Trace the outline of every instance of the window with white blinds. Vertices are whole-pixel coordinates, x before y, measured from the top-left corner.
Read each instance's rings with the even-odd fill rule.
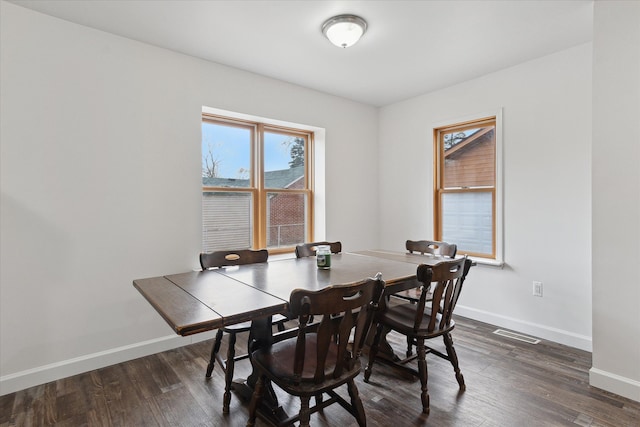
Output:
[[[434,209],[435,239],[457,244],[458,252],[483,258],[498,259],[498,223],[499,203],[497,190],[498,186],[498,153],[496,117],[492,116],[470,121],[434,128],[435,162],[434,168],[435,172]]]

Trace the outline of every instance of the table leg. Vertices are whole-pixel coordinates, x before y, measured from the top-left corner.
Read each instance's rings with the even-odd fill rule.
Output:
[[[385,326],[382,331],[378,348],[378,352],[376,357],[382,358],[392,362],[397,362],[401,360],[395,353],[393,349],[387,340],[387,336],[391,329]]]
[[[288,416],[282,407],[279,405],[277,397],[270,381],[266,380],[264,384],[265,390],[258,411],[266,418],[277,425],[281,421],[286,420]],[[272,316],[253,320],[249,336],[249,353],[259,348],[271,345],[273,343],[272,320]],[[244,401],[250,401],[256,383],[258,379],[258,374],[253,368],[251,373],[247,379],[238,379],[233,381],[233,389]]]

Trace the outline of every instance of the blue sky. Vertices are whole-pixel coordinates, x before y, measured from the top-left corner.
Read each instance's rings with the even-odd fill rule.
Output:
[[[245,128],[218,125],[211,123],[202,123],[202,151],[203,161],[210,148],[215,158],[219,163],[219,176],[227,178],[240,178],[239,172],[242,168],[248,169],[250,165],[250,131]],[[282,143],[290,137],[271,133],[265,133],[265,171],[288,169],[291,158],[288,147]]]

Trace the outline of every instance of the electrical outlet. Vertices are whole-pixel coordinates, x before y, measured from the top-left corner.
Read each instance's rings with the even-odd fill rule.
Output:
[[[542,282],[537,281],[533,281],[533,296],[542,297],[543,295],[543,286]]]

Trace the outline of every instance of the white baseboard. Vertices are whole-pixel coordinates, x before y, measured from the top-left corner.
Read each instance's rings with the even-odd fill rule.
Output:
[[[0,396],[60,379],[134,359],[205,340],[210,339],[215,335],[213,331],[186,337],[182,337],[175,335],[171,335],[108,350],[31,369],[0,377]]]
[[[465,317],[505,328],[517,332],[533,336],[590,352],[592,351],[592,337],[578,334],[568,331],[528,322],[517,319],[459,305],[456,308],[456,314]]]
[[[589,379],[590,385],[635,401],[640,402],[640,382],[592,367],[589,372]]]
[[[592,352],[592,338],[567,331],[532,323],[459,305],[456,308],[456,314],[511,330],[587,351]],[[590,385],[632,400],[640,402],[640,382],[592,367],[589,372]]]
[[[88,355],[19,372],[0,377],[0,396],[34,386],[133,359],[213,338],[214,331],[186,337],[171,335]],[[592,351],[592,344],[591,337],[583,336],[566,331],[547,327],[484,311],[458,305],[456,309],[457,314],[466,317],[488,323],[518,332],[588,351]],[[609,388],[596,386],[594,386],[608,390]]]

